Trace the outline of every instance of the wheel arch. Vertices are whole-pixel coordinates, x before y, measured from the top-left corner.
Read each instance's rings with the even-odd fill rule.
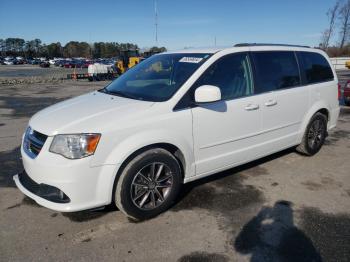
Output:
[[[298,143],[300,143],[301,142],[305,132],[307,126],[311,119],[315,114],[319,112],[323,114],[327,117],[327,130],[330,118],[330,110],[326,103],[320,101],[312,106],[310,110],[308,111],[303,120],[301,126],[298,139]]]
[[[186,167],[186,160],[184,155],[182,151],[175,145],[171,143],[163,142],[158,142],[160,143],[155,143],[144,146],[136,150],[130,154],[124,159],[115,175],[113,184],[112,195],[112,199],[111,197],[112,202],[114,202],[116,186],[119,180],[121,174],[129,162],[133,159],[138,155],[142,153],[151,149],[160,148],[166,150],[172,154],[177,160],[180,166],[181,170],[182,181],[183,181],[185,177]]]

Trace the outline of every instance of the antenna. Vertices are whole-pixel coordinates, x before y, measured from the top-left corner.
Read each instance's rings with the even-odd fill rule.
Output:
[[[155,38],[156,44],[158,47],[158,15],[157,4],[157,0],[154,0],[155,20]]]

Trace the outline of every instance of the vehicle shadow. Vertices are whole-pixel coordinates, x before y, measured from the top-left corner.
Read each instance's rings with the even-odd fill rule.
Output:
[[[245,186],[241,183],[244,178],[238,174],[245,171],[252,175],[266,175],[267,171],[262,167],[260,165],[289,154],[294,153],[294,148],[288,149],[260,159],[254,161],[198,180],[183,185],[183,186],[178,197],[170,211],[177,212],[186,209],[192,209],[198,207],[208,209],[213,209],[213,211],[225,212],[231,208],[239,208],[249,204],[261,202],[263,198],[262,193],[258,190],[251,186]],[[100,209],[68,213],[63,213],[61,214],[74,222],[83,222],[98,218],[108,214],[108,213],[118,211],[117,207],[113,204]],[[212,192],[212,187],[219,187],[223,188],[218,195],[217,192]],[[238,197],[240,201],[235,201]],[[138,221],[129,221],[134,223]]]
[[[190,209],[196,205],[200,207],[211,208],[211,206],[218,209],[218,205],[205,205],[202,203],[198,203],[198,201],[207,201],[215,197],[211,192],[213,188],[215,189],[219,188],[221,190],[214,190],[220,192],[220,197],[225,197],[228,201],[232,200],[233,202],[229,205],[241,205],[235,207],[238,208],[247,204],[261,201],[263,197],[261,192],[252,186],[243,186],[242,181],[248,177],[239,173],[245,173],[251,176],[259,176],[268,174],[268,170],[260,165],[295,152],[294,147],[293,147],[265,157],[256,160],[209,176],[189,183],[184,184],[179,196],[172,210],[176,211],[184,209]],[[223,199],[218,199],[216,204],[221,205],[225,204]],[[234,199],[240,200],[238,201],[234,201]]]
[[[273,207],[263,207],[258,214],[245,224],[240,232],[232,244],[237,252],[245,255],[250,254],[251,256],[250,261],[254,262],[257,261],[311,261],[318,262],[323,260],[309,237],[304,232],[297,228],[294,224],[292,204],[287,201],[277,201]]]
[[[118,211],[117,207],[115,205],[111,204],[110,205],[96,209],[83,211],[76,212],[62,213],[61,214],[68,219],[73,222],[85,222],[100,218],[112,212]]]

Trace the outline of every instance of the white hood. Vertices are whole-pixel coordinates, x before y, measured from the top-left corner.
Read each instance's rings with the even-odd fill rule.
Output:
[[[142,114],[147,109],[152,106],[155,102],[140,101],[107,94],[95,91],[84,95],[61,102],[47,108],[35,114],[31,119],[29,124],[34,130],[50,136],[57,134],[78,133],[86,133],[91,132],[102,133],[104,127],[113,123],[120,123],[122,119],[133,118],[136,113]]]

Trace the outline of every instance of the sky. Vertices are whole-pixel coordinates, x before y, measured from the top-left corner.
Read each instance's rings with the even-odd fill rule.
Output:
[[[154,0],[104,0],[100,1],[80,0],[0,0],[0,38],[17,37],[27,40],[38,38],[44,43],[59,42],[65,44],[70,41],[103,42],[129,42],[136,43],[139,47],[164,46],[171,50],[192,47],[196,48],[205,47],[222,46],[231,46],[237,43],[255,42],[266,43],[282,43],[318,46],[322,31],[327,28],[328,22],[326,13],[336,0],[174,0],[157,0],[158,18],[158,44],[155,40],[155,29]],[[338,40],[335,34],[334,41]]]

